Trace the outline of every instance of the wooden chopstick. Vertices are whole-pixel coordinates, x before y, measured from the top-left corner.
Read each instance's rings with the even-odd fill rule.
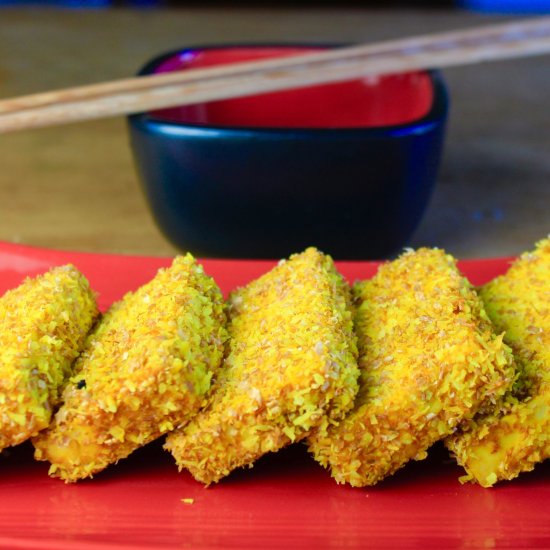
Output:
[[[370,75],[380,75],[436,67],[445,67],[550,53],[550,16],[501,24],[421,36],[351,47],[333,49],[272,59],[137,77],[8,99],[0,101],[0,133],[91,119],[134,113],[168,107],[237,97],[325,83],[332,83]]]

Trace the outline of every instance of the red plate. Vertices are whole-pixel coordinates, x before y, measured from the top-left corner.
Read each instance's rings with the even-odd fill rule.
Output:
[[[548,461],[531,473],[488,490],[474,485],[460,485],[457,479],[462,472],[437,445],[424,462],[412,463],[374,488],[360,489],[337,485],[308,455],[300,444],[260,460],[252,470],[241,470],[207,490],[185,472],[178,474],[170,455],[162,450],[160,444],[153,444],[90,480],[71,485],[47,477],[47,463],[34,463],[30,444],[4,451],[0,456],[0,548],[82,549],[215,547],[252,548],[284,547],[461,548],[467,547],[550,548],[550,494]],[[83,271],[99,294],[102,308],[152,277],[158,267],[169,264],[170,259],[58,252],[0,243],[0,292],[17,284],[26,275],[42,272],[51,266],[71,262]],[[255,261],[204,260],[206,271],[214,276],[225,292],[267,271],[275,262]],[[506,270],[509,259],[461,261],[461,269],[477,285]],[[369,277],[376,271],[376,263],[348,262],[338,266],[350,280]],[[194,499],[191,505],[182,499]]]

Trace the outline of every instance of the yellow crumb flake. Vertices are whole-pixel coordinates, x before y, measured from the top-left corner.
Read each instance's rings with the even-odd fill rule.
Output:
[[[49,424],[63,386],[72,371],[72,366],[98,313],[95,298],[85,277],[72,265],[53,268],[48,272],[35,278],[28,278],[18,287],[5,293],[0,300],[0,449],[17,444],[35,435]]]
[[[538,242],[534,251],[523,254],[511,267],[506,274],[498,277],[479,290],[489,316],[498,330],[505,331],[504,340],[513,350],[516,359],[517,373],[513,387],[497,405],[465,425],[461,431],[447,441],[447,445],[468,473],[462,480],[472,480],[486,487],[494,485],[497,481],[513,479],[522,472],[532,470],[536,464],[550,457],[550,238]]]
[[[313,428],[327,425],[330,419],[339,419],[352,405],[357,389],[356,343],[353,333],[349,287],[336,271],[331,258],[310,247],[304,252],[282,262],[269,273],[232,294],[229,299],[229,350],[208,408],[200,412],[186,427],[168,435],[166,447],[174,456],[180,468],[187,468],[196,479],[206,484],[216,482],[237,467],[250,465],[262,455],[304,438]]]
[[[87,341],[85,350],[77,362],[76,371],[64,391],[64,404],[56,414],[51,428],[34,439],[36,459],[51,461],[50,474],[69,482],[88,477],[130,454],[133,450],[186,423],[204,404],[211,380],[221,361],[226,338],[224,304],[220,290],[191,256],[177,257],[170,268],[160,270],[154,279],[133,293],[128,294],[110,309]]]
[[[329,467],[337,482],[359,486],[372,485],[393,473],[411,459],[419,460],[425,458],[427,449],[436,441],[450,434],[463,418],[472,416],[487,400],[495,401],[512,382],[513,369],[510,351],[494,333],[478,297],[467,281],[457,270],[454,259],[440,250],[421,249],[407,252],[395,261],[382,265],[373,280],[356,283],[354,287],[355,307],[355,327],[358,337],[360,377],[360,388],[353,411],[339,424],[330,426],[327,433],[314,433],[309,440],[310,451],[323,466]]]

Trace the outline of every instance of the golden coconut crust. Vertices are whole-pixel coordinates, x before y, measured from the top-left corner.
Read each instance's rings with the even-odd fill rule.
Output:
[[[497,481],[513,479],[522,472],[532,470],[536,464],[550,457],[550,238],[538,242],[534,251],[523,254],[510,268],[507,273],[493,280],[479,290],[489,316],[499,331],[505,331],[504,340],[513,350],[517,366],[517,374],[513,387],[498,404],[466,424],[462,430],[447,440],[447,445],[467,472],[462,481],[472,480],[485,487],[493,486]]]
[[[72,371],[74,361],[82,349],[86,337],[98,313],[95,298],[85,277],[72,265],[52,268],[49,272],[34,278],[28,278],[18,287],[5,293],[0,300],[0,449],[17,444],[33,436],[49,425],[54,409],[58,404],[61,391]]]
[[[330,426],[326,434],[316,433],[309,438],[310,450],[322,465],[329,468],[337,482],[358,486],[373,485],[403,466],[409,459],[425,459],[427,450],[434,442],[452,433],[462,418],[470,417],[488,400],[495,401],[510,384],[513,374],[511,355],[499,336],[495,335],[478,296],[457,269],[453,258],[440,250],[421,249],[407,252],[396,260],[383,265],[372,280],[357,283],[354,287],[355,307],[355,327],[358,337],[360,376],[360,389],[354,408],[341,423]]]
[[[282,262],[270,272],[235,292],[229,297],[229,350],[208,408],[201,412],[186,426],[168,436],[166,447],[174,456],[179,467],[188,469],[196,479],[206,484],[216,482],[236,468],[252,464],[260,456],[302,439],[315,427],[326,427],[329,418],[340,418],[352,405],[357,389],[356,347],[353,333],[348,285],[337,272],[330,258],[311,248]]]
[[[212,378],[222,359],[224,342],[226,338],[224,306],[220,290],[191,256],[177,257],[170,268],[160,270],[154,279],[133,293],[129,293],[109,310],[87,341],[86,347],[76,366],[76,373],[67,385],[63,397],[64,403],[55,416],[52,426],[34,439],[36,459],[51,461],[50,474],[69,482],[88,477],[123,458],[139,447],[185,423],[204,405]]]

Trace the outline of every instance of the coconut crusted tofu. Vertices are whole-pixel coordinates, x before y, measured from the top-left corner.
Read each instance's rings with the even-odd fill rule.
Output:
[[[498,277],[479,290],[489,316],[498,330],[505,331],[504,341],[513,348],[517,366],[517,377],[512,389],[493,410],[477,416],[455,435],[447,440],[447,446],[454,454],[467,473],[461,480],[473,480],[487,488],[498,481],[514,478],[524,471],[531,471],[536,464],[550,457],[550,238],[539,242],[534,251],[523,254],[511,267],[506,274]]]
[[[48,272],[35,278],[28,278],[17,288],[7,291],[0,300],[0,449],[21,443],[49,425],[54,408],[58,403],[62,387],[71,373],[73,364],[98,313],[95,298],[85,277],[72,265],[53,268]]]
[[[355,327],[358,337],[360,377],[360,389],[353,409],[340,424],[330,426],[327,433],[314,433],[309,439],[310,450],[322,465],[329,468],[337,482],[359,486],[372,485],[393,473],[411,459],[419,460],[426,457],[428,448],[436,441],[451,433],[462,419],[473,415],[485,401],[498,399],[510,384],[513,374],[511,355],[501,337],[494,334],[480,300],[465,278],[457,270],[454,259],[440,250],[422,249],[415,252],[408,251],[395,261],[382,265],[373,279],[354,285]]]
[[[327,425],[328,418],[339,419],[352,405],[357,389],[356,346],[352,328],[349,287],[335,268],[331,258],[310,247],[304,252],[279,263],[273,270],[230,295],[228,329],[230,336],[228,353],[208,407],[202,411],[186,426],[168,436],[166,447],[174,456],[180,469],[187,468],[197,480],[207,484],[216,482],[238,467],[249,465],[265,453],[277,450],[306,436],[313,428]]]
[[[94,332],[88,338],[85,350],[77,362],[76,371],[64,391],[64,404],[57,413],[51,427],[34,439],[36,459],[51,461],[49,473],[68,482],[91,476],[163,434],[186,423],[203,405],[211,384],[211,379],[221,362],[226,335],[223,298],[216,284],[188,254],[175,259],[171,267],[159,270],[154,279],[133,293],[129,293],[109,310]]]

